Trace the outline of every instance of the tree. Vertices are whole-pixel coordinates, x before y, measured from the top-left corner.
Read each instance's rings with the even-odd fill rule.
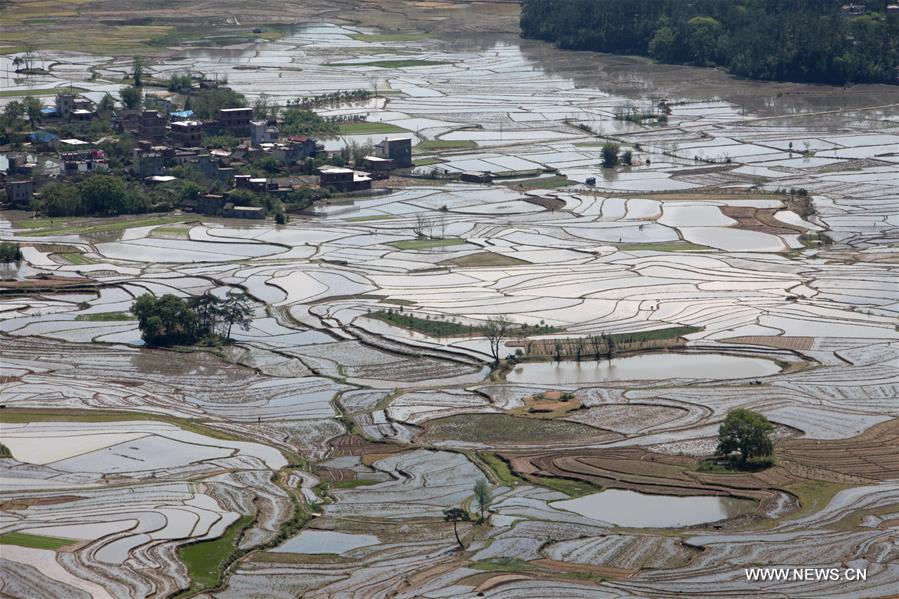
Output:
[[[142,101],[142,93],[139,87],[133,86],[125,87],[120,90],[119,94],[123,104],[126,109],[132,110],[140,108]]]
[[[718,54],[718,45],[723,33],[722,23],[711,17],[703,16],[698,16],[687,21],[690,29],[688,42],[693,62],[701,66],[714,65]]]
[[[623,152],[622,157],[622,163],[626,166],[631,166],[633,162],[633,151],[628,149]]]
[[[93,175],[84,180],[79,186],[80,195],[83,212],[87,214],[114,215],[126,212],[126,187],[122,179],[112,175]]]
[[[0,242],[0,263],[8,264],[9,263],[14,262],[18,263],[24,258],[19,244],[11,242]]]
[[[115,107],[115,100],[113,96],[107,92],[101,99],[98,105],[98,112],[102,114],[108,114],[112,112]]]
[[[23,101],[24,109],[32,129],[40,117],[43,106],[39,99],[33,96],[28,96]]]
[[[773,443],[770,436],[774,428],[764,415],[754,411],[740,408],[729,411],[719,429],[717,455],[727,456],[739,451],[741,461],[744,465],[750,460],[757,457],[770,457],[773,452]]]
[[[230,339],[233,325],[237,325],[244,330],[249,330],[251,322],[252,311],[251,302],[248,296],[242,293],[238,294],[232,292],[222,304],[219,313],[224,324],[227,324],[226,334],[226,338]]]
[[[136,55],[133,58],[133,65],[132,76],[133,86],[138,88],[142,87],[143,83],[142,75],[145,64],[144,56]]]
[[[653,58],[662,62],[676,62],[679,52],[679,46],[675,32],[671,27],[663,26],[656,31],[648,46],[648,54]]]
[[[190,307],[186,301],[172,294],[167,294],[157,298],[148,294],[139,297],[131,307],[131,311],[138,319],[138,326],[141,331],[143,340],[149,345],[162,346],[191,344],[197,340],[197,315]]]
[[[54,182],[48,184],[41,188],[39,198],[35,197],[32,201],[32,209],[52,217],[78,215],[83,213],[80,196],[77,186],[68,183]]]
[[[609,168],[614,167],[618,164],[618,154],[620,146],[618,144],[611,142],[605,142],[601,149],[603,167]]]
[[[473,490],[476,499],[478,503],[480,514],[479,522],[483,522],[485,519],[485,512],[489,507],[492,502],[492,493],[485,479],[478,479],[475,483]]]
[[[222,299],[208,292],[198,296],[194,296],[189,299],[188,304],[192,310],[196,313],[197,319],[197,329],[196,333],[197,337],[214,332],[216,324],[222,310]]]
[[[13,129],[17,129],[19,125],[18,121],[26,112],[25,106],[21,101],[12,100],[4,108],[4,115],[7,125]]]
[[[443,511],[444,521],[448,522],[452,522],[454,534],[458,544],[464,550],[464,546],[458,534],[457,525],[460,522],[467,522],[471,521],[471,516],[467,511],[461,508],[450,508]]]
[[[270,115],[270,106],[268,94],[262,93],[256,100],[254,104],[254,112],[257,119],[264,120],[268,119]]]
[[[513,322],[509,316],[505,314],[489,318],[484,327],[484,333],[489,343],[491,354],[494,360],[494,364],[498,364],[501,357],[500,353],[503,341],[509,334],[513,326]]]

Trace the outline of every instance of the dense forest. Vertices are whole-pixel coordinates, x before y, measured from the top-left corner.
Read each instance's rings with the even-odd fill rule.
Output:
[[[837,84],[869,82],[899,83],[899,9],[888,6],[887,0],[865,1],[850,4],[849,0],[589,0],[522,0],[521,28],[523,36],[552,42],[563,48],[649,56],[661,62],[726,67],[731,73],[748,78]]]

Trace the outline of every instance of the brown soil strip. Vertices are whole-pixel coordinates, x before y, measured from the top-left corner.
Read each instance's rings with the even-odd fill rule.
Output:
[[[812,349],[814,341],[814,337],[782,336],[739,336],[719,340],[722,342],[737,344],[756,345],[760,345],[774,348],[796,350],[800,351]]]
[[[505,583],[526,580],[532,580],[533,577],[521,574],[498,574],[490,577],[486,580],[478,585],[474,590],[475,593],[483,593]]]
[[[774,215],[779,209],[762,209],[750,207],[730,206],[721,206],[720,209],[723,214],[737,221],[739,229],[761,232],[776,235],[801,234],[807,230],[801,227],[790,225],[774,218]]]
[[[780,460],[791,463],[825,472],[830,472],[854,479],[887,480],[899,478],[899,417],[890,421],[878,424],[859,435],[848,439],[823,441],[806,439],[796,439],[783,442],[777,449],[776,454]]]
[[[576,564],[563,562],[546,558],[531,561],[531,563],[553,569],[553,570],[565,572],[581,572],[594,574],[598,576],[609,578],[625,579],[633,577],[639,571],[632,569],[598,565]]]

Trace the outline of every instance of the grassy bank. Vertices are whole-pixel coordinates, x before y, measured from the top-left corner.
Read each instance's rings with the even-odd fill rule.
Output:
[[[13,545],[30,548],[52,550],[56,550],[63,547],[77,543],[79,541],[69,539],[40,535],[35,535],[18,532],[11,532],[0,535],[0,545]],[[0,550],[1,555],[3,550]]]
[[[367,314],[367,316],[401,328],[435,337],[472,336],[482,336],[485,332],[485,326],[466,324],[436,318],[423,318],[404,312],[389,310],[380,310]],[[521,326],[510,331],[508,337],[538,334],[547,334],[559,330],[546,325],[537,325],[532,327],[528,326]]]

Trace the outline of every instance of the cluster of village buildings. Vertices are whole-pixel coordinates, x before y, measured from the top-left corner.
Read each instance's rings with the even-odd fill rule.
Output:
[[[253,107],[219,109],[215,119],[205,120],[196,119],[190,110],[169,112],[154,109],[116,110],[112,115],[112,126],[118,134],[130,133],[136,141],[128,169],[132,177],[150,185],[163,184],[177,179],[172,173],[177,166],[190,166],[211,181],[219,181],[228,190],[244,189],[277,195],[288,193],[301,186],[315,186],[339,193],[363,192],[371,189],[373,180],[388,178],[393,170],[412,167],[412,139],[407,136],[388,137],[374,145],[374,153],[364,158],[358,168],[323,166],[317,170],[317,177],[282,177],[260,178],[238,174],[237,167],[262,154],[271,157],[285,174],[310,158],[322,157],[325,152],[323,144],[307,136],[282,136],[274,120],[256,120]],[[96,144],[77,139],[63,139],[47,130],[39,129],[29,135],[30,151],[8,154],[5,171],[0,164],[0,186],[6,190],[8,205],[25,206],[43,182],[75,177],[109,169],[109,159]],[[49,124],[54,118],[62,122],[83,121],[99,118],[95,106],[90,100],[71,93],[59,93],[54,106],[43,110],[42,115]],[[228,192],[215,195],[208,195],[182,205],[182,209],[230,217],[265,218],[264,208],[235,206],[228,201]],[[207,149],[203,144],[204,136],[227,135],[243,140],[236,149]]]

